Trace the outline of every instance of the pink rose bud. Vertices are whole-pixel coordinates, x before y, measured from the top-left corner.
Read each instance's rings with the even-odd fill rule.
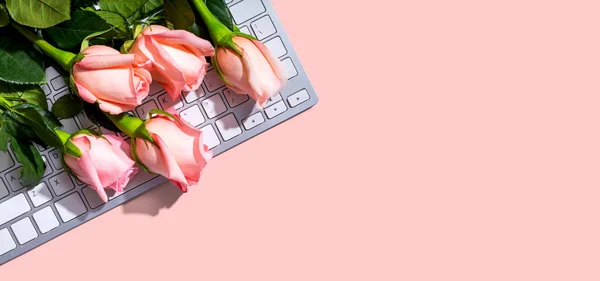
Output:
[[[72,71],[72,76],[77,88],[78,92],[82,99],[90,103],[98,102],[100,109],[111,114],[118,114],[132,110],[141,103],[147,97],[152,79],[150,73],[140,66],[151,63],[149,61],[145,62],[141,59],[137,58],[141,63],[136,63],[135,55],[131,54],[122,54],[118,51],[109,47],[100,45],[95,45],[85,49],[82,53],[85,57],[80,61],[74,64]]]
[[[151,25],[143,30],[141,34],[135,40],[129,52],[138,56],[143,60],[148,60],[152,61],[151,73],[154,80],[161,84],[172,98],[175,99],[180,96],[182,90],[187,92],[196,90],[199,88],[206,73],[207,63],[205,57],[214,55],[214,49],[208,41],[204,40],[185,30],[170,30],[166,27],[155,25]]]
[[[212,152],[208,150],[207,146],[203,144],[202,131],[191,126],[178,115],[173,113],[175,120],[167,116],[161,115],[154,115],[145,125],[156,145],[151,144],[144,140],[139,138],[135,139],[135,154],[139,163],[143,164],[150,171],[154,173],[159,174],[167,178],[184,192],[187,192],[189,186],[195,186],[198,182],[203,169],[212,157]]]
[[[236,92],[242,94],[247,94],[255,100],[261,105],[265,103],[268,99],[276,95],[284,87],[287,80],[284,74],[283,68],[279,59],[273,56],[268,48],[262,43],[258,41],[239,36],[233,36],[233,42],[237,45],[238,49],[242,54],[242,57],[235,51],[229,48],[223,47],[218,47],[216,53],[216,57],[217,68],[222,74],[230,88]]]
[[[109,188],[121,193],[132,177],[137,173],[138,169],[135,163],[130,156],[130,146],[122,139],[114,135],[104,135],[101,137],[85,134],[80,134],[71,138],[71,142],[79,148],[82,154],[79,158],[66,154],[63,155],[65,163],[78,178],[81,181],[90,185],[98,194],[103,201],[107,203],[108,197],[104,188]]]

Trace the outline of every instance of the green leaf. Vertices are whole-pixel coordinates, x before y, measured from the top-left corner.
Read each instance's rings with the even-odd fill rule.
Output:
[[[99,4],[102,10],[110,11],[119,14],[128,20],[129,23],[132,23],[139,19],[146,17],[158,11],[162,8],[163,4],[163,0],[100,0]]]
[[[10,18],[8,12],[4,6],[2,5],[0,5],[0,27],[3,27],[9,24],[10,22]]]
[[[70,19],[70,0],[6,0],[7,7],[10,14],[15,21],[22,25],[38,28],[47,28],[53,26],[69,19]]]
[[[20,182],[25,187],[32,187],[38,184],[43,176],[46,167],[42,157],[35,147],[32,142],[25,142],[11,136],[10,138],[11,148],[17,160],[22,164],[22,168]]]
[[[205,0],[206,5],[215,17],[228,28],[231,30],[235,29],[232,27],[234,26],[232,16],[228,7],[224,0]]]
[[[31,104],[21,104],[11,108],[10,113],[12,113],[15,120],[32,128],[39,139],[43,141],[44,144],[54,147],[62,147],[62,142],[54,130],[61,127],[62,125],[59,120],[54,117],[51,112]]]
[[[187,0],[165,0],[164,7],[164,11],[168,18],[173,24],[175,29],[187,29],[191,27],[196,21],[194,13],[192,9]]]
[[[6,131],[4,127],[1,127],[0,130],[0,151],[7,152],[8,148],[8,140],[9,136]]]
[[[43,67],[42,59],[30,42],[25,41],[17,35],[11,36],[3,32],[0,36],[0,81],[21,84],[41,84],[45,83],[45,71]]]
[[[72,0],[71,6],[71,10],[74,11],[78,9],[91,7],[99,1],[95,0]]]
[[[39,85],[31,84],[13,84],[0,81],[0,95],[11,102],[12,102],[11,106],[23,103],[29,103],[34,104],[44,109],[48,109],[47,104],[46,98],[45,94]]]
[[[25,124],[23,124],[16,120],[15,114],[9,111],[5,111],[1,116],[3,127],[7,134],[11,136],[19,139],[23,141],[29,141],[37,143],[44,147],[48,146],[36,135],[34,130],[30,127]]]
[[[114,27],[115,29],[121,33],[128,33],[127,25],[126,20],[124,17],[117,13],[109,11],[98,10],[93,12],[95,13],[100,17],[107,23]]]
[[[58,117],[64,119],[72,118],[78,114],[83,110],[83,101],[78,97],[72,94],[67,94],[58,99],[52,106],[52,113]]]
[[[72,49],[78,47],[87,36],[95,32],[107,30],[112,27],[102,18],[94,12],[83,10],[77,10],[72,15],[72,19],[53,27],[48,28],[46,31],[49,37],[56,43],[56,47],[63,49]]]

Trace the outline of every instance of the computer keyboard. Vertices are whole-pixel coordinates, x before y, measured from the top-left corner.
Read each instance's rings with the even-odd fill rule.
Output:
[[[255,108],[255,102],[245,95],[236,94],[226,88],[213,69],[209,69],[201,88],[173,101],[159,85],[153,84],[148,98],[133,113],[141,118],[147,118],[150,110],[154,108],[165,109],[174,107],[186,121],[203,131],[205,143],[217,155],[261,133],[308,109],[317,103],[317,97],[279,20],[268,0],[228,1],[234,20],[242,31],[253,35],[263,42],[283,62],[288,80],[286,88],[267,102],[263,110]],[[39,147],[47,167],[42,182],[34,188],[26,189],[19,184],[20,166],[12,153],[0,152],[0,265],[5,263],[34,248],[137,196],[153,187],[166,182],[165,178],[141,171],[132,180],[123,192],[118,193],[108,190],[109,202],[103,203],[94,190],[69,176],[62,167],[58,149],[43,149]],[[42,86],[50,104],[69,92],[64,80],[55,69],[49,67],[46,71],[47,84]],[[84,128],[89,128],[94,125],[82,113],[74,118],[61,120],[64,130],[72,133]]]

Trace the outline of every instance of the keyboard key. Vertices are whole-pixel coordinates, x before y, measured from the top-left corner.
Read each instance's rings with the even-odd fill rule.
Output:
[[[33,218],[37,225],[41,233],[46,233],[59,226],[59,223],[55,214],[50,206],[48,206],[33,214]]]
[[[70,133],[68,134],[72,134],[80,130],[80,129],[74,119],[70,118],[68,119],[64,119],[60,120],[60,122],[63,126],[60,130]]]
[[[60,170],[63,168],[62,165],[62,153],[58,148],[49,152],[48,156],[50,160],[50,161],[55,169],[56,170]]]
[[[0,152],[0,172],[2,172],[14,166],[15,163],[9,153],[1,151]]]
[[[225,84],[220,78],[215,70],[210,70],[212,71],[208,71],[204,79],[204,82],[209,92],[213,92],[218,89],[224,86],[225,86]]]
[[[249,96],[245,94],[239,94],[230,89],[225,89],[223,92],[226,99],[231,108],[233,108],[242,104],[249,100]]]
[[[193,106],[183,111],[179,114],[183,119],[195,127],[205,122],[205,119],[202,114],[200,108],[196,105]]]
[[[158,107],[155,101],[153,100],[151,100],[147,102],[136,108],[136,112],[139,118],[143,119],[144,120],[148,119],[149,115],[149,112],[153,109],[157,109]]]
[[[280,93],[278,93],[278,94],[268,99],[266,103],[264,105],[265,108],[270,106],[282,100],[282,97]]]
[[[239,24],[244,22],[266,11],[266,10],[261,0],[244,0],[230,7],[230,11],[236,23]]]
[[[70,94],[72,93],[68,90],[70,89],[66,89],[57,94],[53,96],[54,101],[56,101],[62,97],[68,94]]]
[[[272,54],[276,57],[281,57],[287,54],[287,51],[283,43],[282,39],[278,36],[264,43],[267,47],[267,48],[271,50]]]
[[[0,178],[0,199],[2,199],[7,196],[8,196],[9,192],[8,189],[2,180]]]
[[[94,209],[104,204],[104,203],[98,195],[96,191],[90,187],[89,186],[82,189],[83,194],[90,207],[90,208]]]
[[[0,256],[3,255],[16,248],[16,244],[13,239],[8,230],[7,228],[0,230]]]
[[[51,91],[48,85],[47,84],[43,84],[41,87],[45,94],[46,95],[52,94],[51,93]]]
[[[60,196],[65,193],[73,189],[75,186],[71,180],[70,176],[65,172],[63,172],[59,174],[50,178],[49,181],[50,185],[57,196]]]
[[[283,113],[287,110],[287,108],[284,102],[285,101],[280,101],[269,107],[265,109],[265,113],[269,119],[273,118]]]
[[[261,112],[258,112],[254,114],[243,120],[243,125],[247,131],[263,123],[265,120]]]
[[[250,28],[247,27],[247,26],[243,26],[238,28],[241,30],[239,31],[246,34],[253,35],[250,29]]]
[[[158,97],[158,101],[160,105],[163,110],[166,110],[172,107],[177,110],[183,107],[183,103],[179,97],[177,101],[173,101],[169,95],[165,93]]]
[[[200,129],[203,133],[203,140],[204,144],[208,146],[209,150],[215,147],[220,144],[220,141],[213,127],[210,124]]]
[[[231,113],[220,119],[215,122],[215,124],[224,140],[227,141],[241,134],[242,132],[241,128],[240,128],[236,119],[233,113]]]
[[[56,209],[60,216],[63,222],[67,222],[72,220],[77,217],[87,212],[87,209],[84,204],[82,200],[77,192],[76,192],[56,202],[55,205]]]
[[[17,191],[23,188],[23,187],[20,182],[21,167],[19,167],[7,173],[5,176],[7,183],[13,191]]]
[[[51,85],[54,90],[59,90],[65,87],[66,87],[65,79],[61,76],[59,76],[51,80]]]
[[[11,226],[11,228],[16,237],[18,242],[22,245],[38,237],[38,234],[33,225],[30,219],[31,218],[26,217],[25,218],[17,222]]]
[[[291,58],[287,58],[281,61],[286,75],[286,77],[288,80],[298,75],[297,69],[295,67],[293,63]]]
[[[195,101],[204,96],[205,96],[205,92],[203,88],[201,87],[195,91],[192,91],[184,94],[185,99],[187,103],[191,103]]]
[[[154,82],[150,84],[149,95],[151,95],[152,96],[157,94],[164,90],[164,89],[158,82]]]
[[[50,201],[53,197],[47,186],[45,182],[42,182],[36,186],[35,187],[28,190],[27,189],[27,193],[30,199],[34,206],[34,207],[38,207],[45,203]]]
[[[277,31],[270,17],[270,16],[267,15],[255,21],[251,24],[251,26],[255,33],[258,40],[262,40],[277,32]]]
[[[51,165],[46,157],[47,156],[42,156],[42,158],[45,164],[46,168],[43,175],[45,177],[52,173],[52,170]]]
[[[0,226],[31,210],[31,208],[25,197],[25,195],[21,193],[1,203],[0,204]]]
[[[300,91],[291,95],[287,98],[288,102],[289,103],[291,107],[295,107],[304,102],[305,102],[310,99],[310,97],[307,90],[304,89]]]
[[[210,118],[211,119],[225,112],[227,109],[220,95],[216,94],[202,101],[202,105],[209,119]]]

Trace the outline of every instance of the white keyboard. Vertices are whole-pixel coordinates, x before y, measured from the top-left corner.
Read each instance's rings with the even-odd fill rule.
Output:
[[[142,118],[146,119],[149,111],[154,108],[165,109],[173,106],[186,121],[203,131],[205,142],[217,155],[306,110],[317,103],[317,97],[271,5],[268,0],[243,0],[239,1],[226,1],[230,7],[235,22],[242,31],[253,35],[263,42],[284,64],[288,79],[287,87],[268,102],[263,110],[255,110],[254,101],[247,96],[236,94],[227,89],[213,70],[209,69],[201,89],[187,94],[174,102],[159,85],[153,84],[150,96],[133,113]],[[120,194],[108,189],[109,203],[103,203],[94,190],[69,176],[62,167],[58,149],[40,149],[47,166],[42,183],[26,191],[19,183],[20,167],[12,153],[0,152],[0,265],[127,201],[157,185],[166,182],[164,178],[141,171]],[[54,69],[50,68],[46,72],[47,84],[42,86],[50,105],[69,91],[64,79]],[[62,120],[63,130],[71,133],[94,125],[82,114],[74,118]]]

